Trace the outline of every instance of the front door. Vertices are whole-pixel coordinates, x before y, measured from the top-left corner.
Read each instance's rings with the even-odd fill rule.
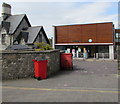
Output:
[[[94,58],[95,54],[97,50],[96,51],[96,46],[88,46],[87,49],[89,59],[90,58]]]

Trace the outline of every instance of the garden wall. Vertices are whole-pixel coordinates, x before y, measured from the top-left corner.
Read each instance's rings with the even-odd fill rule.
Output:
[[[42,52],[34,51],[2,51],[1,54],[2,52],[2,57],[0,61],[2,62],[2,80],[15,79],[25,78],[29,78],[34,76],[34,61],[33,63],[32,59],[37,59],[42,60],[40,59],[46,58],[48,60],[47,71],[47,75],[48,77],[60,70],[60,51],[58,50],[50,50],[48,51],[40,51]]]

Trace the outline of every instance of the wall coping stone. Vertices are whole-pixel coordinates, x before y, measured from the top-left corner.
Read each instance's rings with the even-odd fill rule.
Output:
[[[0,54],[14,54],[12,53],[18,54],[22,54],[29,53],[27,54],[32,53],[39,53],[37,54],[41,53],[45,53],[56,52],[61,51],[58,49],[54,49],[56,50],[51,50],[39,51],[27,50],[28,51],[24,50],[6,50],[0,51]]]

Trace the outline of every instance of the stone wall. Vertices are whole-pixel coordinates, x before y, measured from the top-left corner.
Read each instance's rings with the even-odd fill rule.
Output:
[[[4,51],[2,53],[2,60],[1,58],[2,66],[2,78],[3,80],[12,79],[26,78],[33,77],[34,75],[34,61],[33,63],[32,59],[40,59],[44,57],[48,60],[47,71],[47,75],[48,77],[60,70],[60,51],[58,50],[51,50],[49,51],[40,51],[42,52],[32,51]]]

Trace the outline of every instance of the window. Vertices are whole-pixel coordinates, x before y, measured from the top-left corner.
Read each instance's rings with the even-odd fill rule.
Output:
[[[2,35],[2,44],[5,45],[5,36],[7,35],[3,34]]]
[[[25,45],[25,41],[23,37],[22,39],[21,37],[20,44]]]
[[[42,35],[40,33],[39,38],[39,42],[42,42]]]
[[[115,36],[116,39],[120,38],[120,33],[116,33]]]

